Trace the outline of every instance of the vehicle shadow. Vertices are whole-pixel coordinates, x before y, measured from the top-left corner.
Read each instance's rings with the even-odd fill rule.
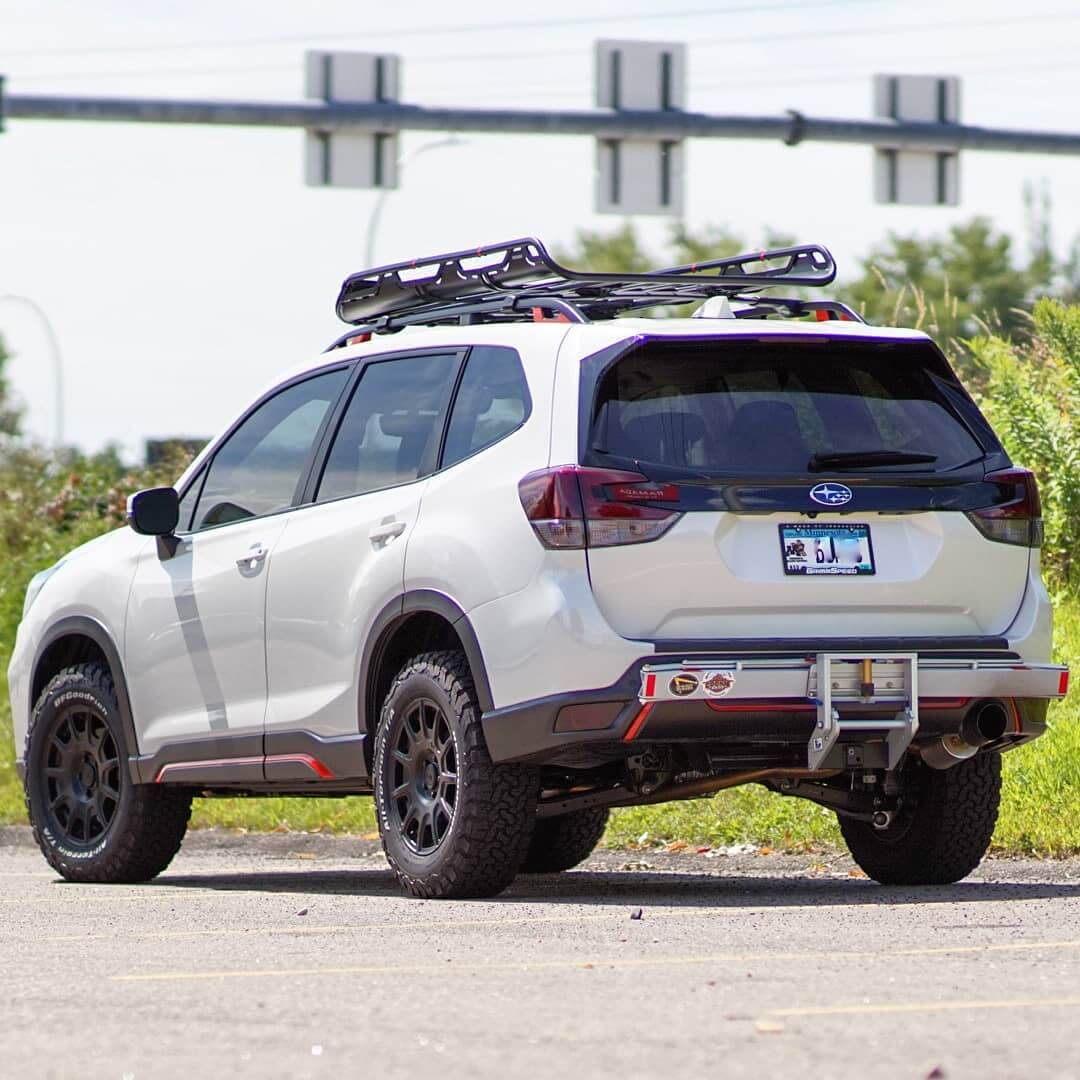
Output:
[[[885,907],[915,903],[937,904],[1080,898],[1080,883],[968,880],[949,886],[883,886],[861,879],[806,876],[725,876],[702,873],[592,870],[587,869],[551,875],[521,875],[502,895],[483,903],[539,903],[602,906],[662,906],[720,908],[865,905]],[[233,873],[170,874],[144,886],[148,889],[161,888],[343,896],[403,897],[390,870],[310,870],[304,871],[265,871]]]

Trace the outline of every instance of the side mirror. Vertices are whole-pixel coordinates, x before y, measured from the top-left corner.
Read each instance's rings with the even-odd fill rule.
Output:
[[[179,519],[179,496],[173,487],[162,487],[142,490],[129,497],[127,507],[127,518],[132,529],[139,534],[157,536],[170,536],[175,532]]]

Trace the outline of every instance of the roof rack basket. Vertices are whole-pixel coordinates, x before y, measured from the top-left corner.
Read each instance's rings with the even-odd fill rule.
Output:
[[[385,332],[416,323],[474,322],[530,319],[547,310],[573,323],[608,319],[626,311],[660,305],[680,305],[717,296],[770,306],[774,313],[791,315],[840,309],[857,318],[840,304],[808,302],[787,298],[759,298],[756,293],[776,287],[821,287],[836,279],[836,263],[827,249],[817,244],[760,251],[641,273],[608,273],[579,271],[560,266],[537,238],[526,238],[374,268],[350,275],[341,286],[336,312],[343,321],[370,332]]]

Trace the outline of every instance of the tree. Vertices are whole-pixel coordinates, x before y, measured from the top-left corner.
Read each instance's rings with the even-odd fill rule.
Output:
[[[893,233],[862,260],[862,274],[846,291],[869,322],[891,325],[909,325],[928,330],[944,344],[955,349],[958,343],[981,332],[987,326],[1008,337],[1029,325],[1025,310],[1030,307],[1039,285],[1050,285],[1045,249],[1036,253],[1027,266],[1016,267],[1010,237],[996,231],[988,218],[977,217],[968,222],[952,226],[944,237],[903,236]]]

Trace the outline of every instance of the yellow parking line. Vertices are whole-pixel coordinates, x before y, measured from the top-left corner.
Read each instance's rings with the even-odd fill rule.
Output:
[[[768,952],[672,957],[597,958],[455,964],[455,969],[476,972],[531,971],[603,968],[622,969],[779,961],[788,962],[851,959],[915,957],[956,954],[1043,950],[1080,949],[1080,940],[1046,942],[1029,942],[898,950],[823,952]],[[142,973],[110,976],[112,981],[137,982],[341,975],[413,974],[430,971],[430,965],[353,965],[282,969],[263,969]]]
[[[862,1004],[792,1008],[769,1010],[766,1015],[773,1017],[806,1017],[887,1014],[968,1010],[1019,1009],[1080,1006],[1080,996],[1054,998],[1037,998],[979,1001],[957,1001]]]

